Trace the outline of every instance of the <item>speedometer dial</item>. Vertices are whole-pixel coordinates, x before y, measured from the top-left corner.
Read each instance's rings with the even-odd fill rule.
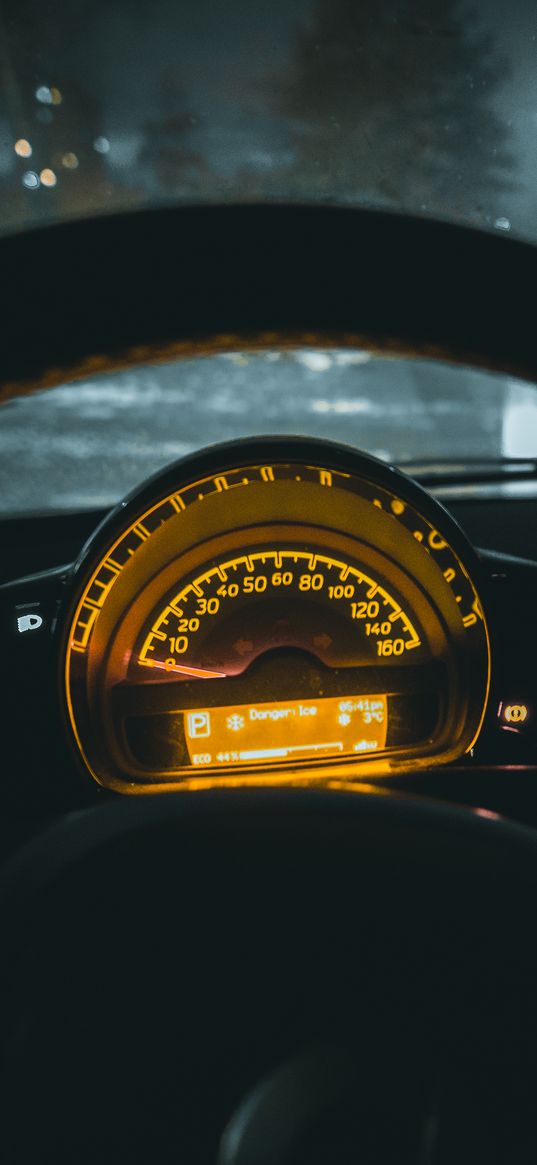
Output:
[[[137,659],[138,664],[181,674],[233,675],[267,649],[287,643],[315,653],[332,667],[375,662],[378,658],[399,657],[421,645],[419,634],[404,606],[381,582],[349,562],[315,551],[281,546],[273,547],[223,560],[192,579],[155,612]],[[188,656],[189,665],[181,664],[182,656]],[[226,672],[214,671],[225,665]]]
[[[96,780],[126,792],[217,782],[323,780],[336,771],[343,778],[447,760],[471,746],[482,720],[489,677],[488,638],[483,614],[471,572],[472,555],[454,524],[417,486],[372,459],[319,442],[241,442],[181,462],[128,501],[99,533],[99,546],[89,548],[77,569],[79,579],[66,650],[66,694],[70,721],[80,753]],[[206,472],[214,458],[218,472]]]

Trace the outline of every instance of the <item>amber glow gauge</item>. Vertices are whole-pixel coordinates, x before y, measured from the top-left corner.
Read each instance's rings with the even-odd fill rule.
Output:
[[[235,674],[262,651],[288,643],[308,649],[324,660],[337,658],[342,666],[360,661],[402,656],[421,645],[419,634],[404,606],[378,581],[350,562],[315,551],[280,546],[224,560],[190,581],[156,612],[136,658],[140,666],[206,678]]]
[[[333,777],[351,780],[449,761],[471,747],[481,727],[489,685],[489,650],[486,623],[475,580],[480,568],[458,528],[444,511],[413,482],[371,458],[321,441],[272,440],[239,442],[209,450],[177,463],[129,498],[102,527],[75,567],[64,654],[66,707],[75,745],[87,769],[100,783],[127,793],[225,783],[321,782]]]

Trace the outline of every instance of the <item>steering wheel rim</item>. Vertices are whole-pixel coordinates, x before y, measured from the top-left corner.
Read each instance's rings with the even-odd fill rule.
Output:
[[[422,218],[353,208],[283,205],[232,205],[160,209],[63,223],[0,239],[2,336],[0,340],[0,400],[60,382],[131,363],[232,348],[249,343],[357,344],[391,353],[428,356],[464,362],[537,379],[537,353],[530,288],[537,280],[537,250],[532,245],[504,236]]]

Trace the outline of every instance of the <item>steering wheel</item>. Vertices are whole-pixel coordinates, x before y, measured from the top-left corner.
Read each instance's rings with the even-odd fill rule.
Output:
[[[485,1160],[523,1162],[536,1154],[533,1102],[537,1071],[534,989],[537,953],[529,902],[537,871],[537,841],[530,830],[453,807],[384,793],[253,789],[111,801],[59,821],[5,866],[0,885],[0,914],[4,937],[0,995],[2,1098],[0,1149],[9,1162],[217,1162],[221,1165],[341,1165],[350,1160],[381,1165]],[[524,290],[537,262],[533,249],[520,243],[431,222],[346,210],[272,206],[162,211],[64,225],[2,240],[3,398],[121,363],[252,343],[351,343],[458,359],[537,376],[533,321]]]

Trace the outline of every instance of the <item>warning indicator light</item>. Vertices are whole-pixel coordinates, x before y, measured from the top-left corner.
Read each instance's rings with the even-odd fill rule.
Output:
[[[523,724],[526,720],[528,715],[528,707],[524,704],[508,704],[504,706],[503,717],[507,723],[515,725]]]

